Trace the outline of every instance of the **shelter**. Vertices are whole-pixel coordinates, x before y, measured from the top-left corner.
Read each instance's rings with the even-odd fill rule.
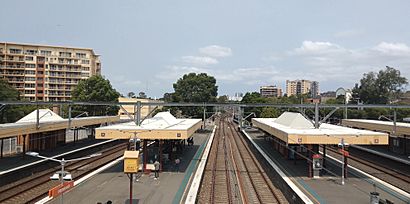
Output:
[[[62,144],[66,142],[65,138],[66,136],[66,129],[72,128],[75,132],[79,127],[91,127],[102,126],[100,125],[119,121],[119,116],[100,116],[65,119],[48,109],[39,109],[38,112],[35,110],[18,121],[13,123],[0,124],[0,146],[1,158],[3,155],[3,140],[6,138],[17,137],[17,145],[22,148],[23,154],[27,150],[33,150],[38,151],[56,147],[60,143]],[[37,119],[37,113],[38,115],[38,122]]]
[[[364,119],[342,119],[342,125],[350,127],[371,130],[378,131],[388,133],[390,134],[389,141],[389,149],[394,152],[401,154],[410,154],[410,123],[398,122],[395,123],[392,121],[368,120]]]
[[[311,160],[308,160],[309,164],[309,176],[311,176],[312,168],[311,161],[313,154],[319,154],[319,145],[323,146],[323,157],[326,158],[326,145],[336,145],[343,144],[343,148],[347,148],[347,144],[376,145],[383,145],[388,144],[388,135],[385,133],[376,132],[367,130],[362,130],[322,123],[319,128],[315,128],[313,122],[307,119],[300,113],[285,112],[279,118],[253,118],[252,121],[253,126],[257,127],[268,134],[273,136],[274,140],[274,147],[286,157],[291,159],[295,159],[298,157],[294,153],[307,156]],[[347,160],[345,156],[345,165],[347,165]]]
[[[192,136],[197,130],[201,128],[201,119],[178,119],[168,112],[159,112],[152,118],[147,119],[141,122],[139,126],[134,122],[128,122],[104,127],[96,128],[96,139],[133,139],[135,140],[140,139],[143,143],[143,171],[145,172],[152,167],[147,168],[149,159],[153,161],[159,159],[162,167],[164,154],[163,153],[163,143],[165,142],[167,146],[170,149],[169,154],[166,154],[168,158],[172,158],[172,152],[174,152],[174,146],[183,142],[187,139],[192,137]],[[148,151],[148,142],[155,141],[155,143],[152,148],[157,148],[158,151]],[[158,154],[160,158],[156,158]],[[135,149],[139,150],[139,147]]]
[[[315,129],[313,124],[300,113],[285,112],[279,118],[253,118],[252,121],[253,125],[278,138],[287,144],[330,144],[337,145],[343,139],[345,143],[363,145],[384,145],[388,144],[388,134],[366,130],[362,130],[323,123],[319,128]]]

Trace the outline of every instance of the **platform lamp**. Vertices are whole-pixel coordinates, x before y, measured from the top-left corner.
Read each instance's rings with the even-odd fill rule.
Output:
[[[68,172],[65,174],[64,168],[67,162],[68,163],[69,162],[83,160],[103,155],[100,153],[92,154],[85,157],[83,157],[72,159],[66,160],[63,158],[60,160],[49,157],[43,156],[41,155],[37,152],[26,152],[26,155],[41,158],[48,160],[57,162],[61,164],[61,172],[58,172],[51,177],[50,178],[50,179],[55,180],[60,180],[61,182],[61,187],[65,186],[64,185],[64,181],[67,180],[72,180],[72,177],[70,173]],[[61,195],[61,203],[63,203],[63,193],[65,192],[62,192]]]

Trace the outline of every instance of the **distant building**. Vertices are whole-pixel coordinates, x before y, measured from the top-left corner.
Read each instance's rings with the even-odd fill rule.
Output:
[[[298,95],[310,93],[312,97],[316,97],[318,96],[320,91],[319,88],[319,82],[315,81],[305,80],[301,79],[303,80],[293,80],[295,81],[286,80],[286,90],[287,96]]]
[[[77,85],[80,80],[88,78],[92,76],[101,74],[101,63],[98,55],[96,55],[92,49],[44,45],[38,45],[1,42],[0,43],[0,77],[8,81],[10,85],[17,89],[22,97],[30,101],[66,101],[71,99],[71,92]]]
[[[274,86],[261,86],[260,89],[260,93],[262,97],[281,97],[282,95],[282,90],[281,88],[276,86],[277,85],[272,85]]]
[[[319,87],[319,82],[315,81],[312,81],[311,83],[310,94],[311,92],[311,97],[314,98],[318,98],[320,96]]]
[[[327,100],[331,99],[335,99],[336,97],[336,92],[334,91],[330,91],[326,92],[320,94],[321,101],[320,99],[321,103],[326,103]]]
[[[243,97],[243,93],[238,92],[233,95],[235,96],[228,96],[228,100],[231,101],[241,101]]]

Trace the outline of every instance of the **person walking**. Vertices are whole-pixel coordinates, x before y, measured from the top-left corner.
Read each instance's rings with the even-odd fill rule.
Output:
[[[159,177],[159,175],[160,163],[157,159],[154,163],[155,174],[155,178],[153,179],[157,180]]]

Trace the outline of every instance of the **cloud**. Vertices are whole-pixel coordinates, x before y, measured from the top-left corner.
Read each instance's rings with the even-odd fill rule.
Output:
[[[311,73],[316,80],[335,83],[342,83],[346,84],[348,82],[352,84],[356,83],[364,73],[371,71],[376,71],[384,68],[386,65],[395,67],[403,72],[401,73],[405,75],[410,73],[407,69],[410,65],[410,47],[403,43],[394,43],[382,42],[373,47],[367,48],[350,49],[331,42],[322,42],[304,41],[301,46],[287,52],[287,56],[286,61],[292,61],[302,67],[306,73]],[[292,71],[292,69],[288,69],[287,72]]]
[[[220,58],[225,57],[232,56],[232,49],[228,47],[224,47],[217,45],[209,45],[211,46],[204,47],[199,49],[200,54],[206,56],[214,57],[216,58]]]
[[[340,46],[339,45],[328,42],[320,42],[304,41],[301,46],[302,47],[297,48],[290,52],[289,53],[289,54],[294,55],[313,55],[331,53],[338,53],[347,51],[345,50]]]
[[[406,56],[410,56],[410,47],[403,43],[393,43],[381,42],[376,46],[372,49],[386,55]]]
[[[196,66],[204,66],[209,65],[216,64],[220,63],[215,58],[200,56],[185,56],[181,57],[182,62]]]

